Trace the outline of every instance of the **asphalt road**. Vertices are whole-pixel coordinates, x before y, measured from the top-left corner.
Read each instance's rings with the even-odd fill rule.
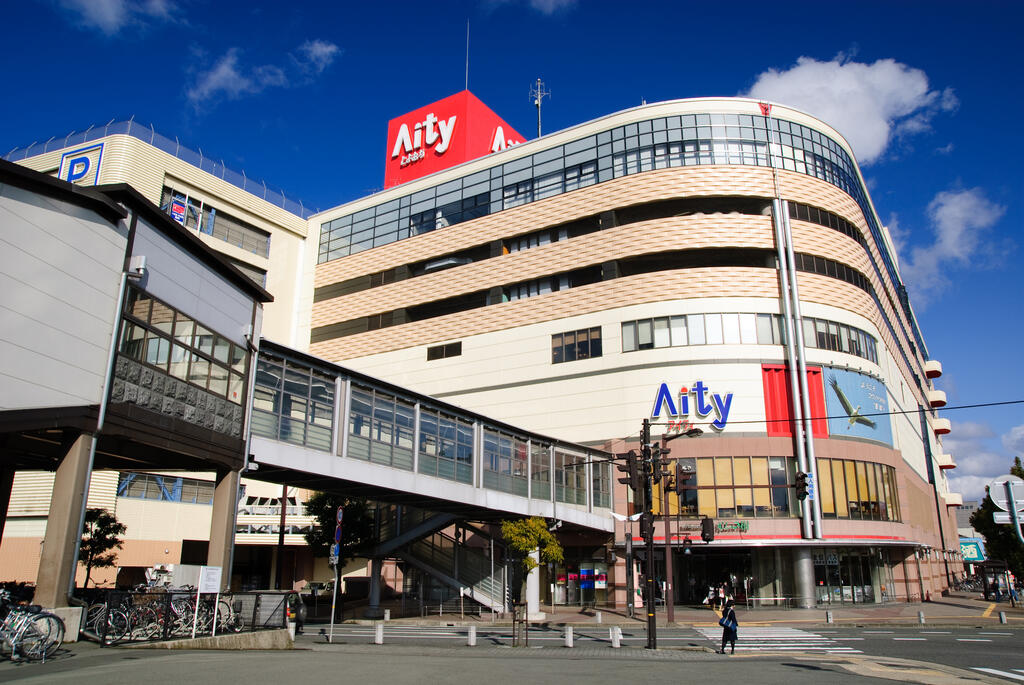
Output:
[[[819,629],[777,625],[740,626],[740,638],[736,647],[736,656],[768,655],[772,654],[863,655],[915,660],[931,664],[940,664],[991,675],[1015,682],[1024,682],[1024,631],[991,627],[981,628],[903,627],[831,627]],[[386,644],[466,649],[466,628],[445,627],[386,625],[384,638]],[[658,629],[658,647],[671,649],[719,649],[721,628],[709,627]],[[579,648],[611,648],[611,641],[607,627],[575,627],[573,633],[574,645]],[[335,626],[334,644],[365,645],[373,643],[375,630],[372,625]],[[563,647],[565,640],[563,628],[534,628],[530,630],[529,643],[531,647]],[[512,632],[506,628],[490,630],[482,627],[477,630],[477,646],[511,646]],[[621,644],[627,649],[642,649],[646,644],[646,633],[641,629],[624,629]],[[312,644],[326,642],[319,634],[306,634],[300,641]]]
[[[87,642],[72,645],[47,664],[18,664],[0,660],[0,682],[85,684],[246,682],[251,683],[396,683],[508,683],[565,681],[620,685],[627,680],[688,682],[725,681],[772,684],[828,681],[829,685],[905,682],[934,684],[1024,682],[1024,654],[1020,642],[1024,631],[933,627],[798,628],[780,625],[742,626],[735,656],[714,654],[720,634],[717,626],[659,630],[659,651],[646,650],[644,630],[624,630],[622,649],[611,649],[606,626],[574,630],[575,649],[564,649],[561,629],[532,629],[529,649],[510,649],[511,632],[507,629],[478,630],[478,647],[467,648],[465,628],[388,625],[383,646],[373,645],[374,626],[338,626],[331,645],[315,632],[299,637],[296,650],[235,652],[105,648]]]

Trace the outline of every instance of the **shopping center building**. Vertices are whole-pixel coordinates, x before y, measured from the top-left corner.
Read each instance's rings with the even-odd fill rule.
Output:
[[[929,356],[908,299],[890,237],[878,219],[847,141],[827,124],[793,109],[741,99],[696,99],[646,105],[608,116],[428,175],[311,217],[310,235],[320,232],[309,352],[522,426],[618,453],[637,447],[643,419],[654,422],[654,437],[679,424],[702,428],[701,437],[675,440],[671,452],[695,473],[668,502],[676,600],[698,602],[709,584],[728,582],[739,596],[775,601],[868,602],[940,592],[958,549],[952,508],[960,502],[943,473],[955,465],[940,444],[950,422],[935,413],[945,396],[932,385],[942,367]],[[614,557],[610,602],[625,603],[625,535],[621,524],[608,546],[571,548],[565,565],[542,583],[558,602],[600,601],[587,578]],[[546,477],[524,453],[496,467]],[[797,472],[811,473],[812,496],[801,503],[794,497]],[[700,517],[714,518],[717,533],[710,545],[699,540]],[[614,497],[621,515],[628,513],[626,487],[617,485]],[[655,534],[663,543],[666,533],[663,517]]]
[[[639,448],[642,421],[651,421],[654,438],[681,427],[700,427],[702,434],[673,440],[670,457],[694,475],[665,496],[655,487],[658,597],[698,604],[710,585],[729,583],[737,596],[759,604],[866,602],[920,598],[943,591],[960,558],[954,510],[961,501],[944,476],[955,465],[940,441],[952,426],[935,412],[946,400],[933,384],[942,366],[930,358],[910,304],[890,237],[879,220],[848,142],[827,124],[792,108],[736,98],[678,100],[635,107],[527,142],[466,92],[394,119],[388,133],[385,191],[315,214],[226,171],[189,152],[147,143],[139,127],[19,152],[15,161],[79,183],[125,181],[248,273],[275,297],[265,305],[263,335],[328,364],[336,364],[501,422],[492,449],[447,454],[421,437],[428,425],[415,421],[417,456],[390,466],[457,482],[464,472],[487,488],[549,493],[553,503],[569,504],[576,493],[608,491],[618,515],[632,514],[638,505],[624,484],[584,482],[609,476],[570,451],[533,450],[537,434],[615,454]],[[635,524],[617,522],[614,532],[565,532],[566,562],[540,571],[543,603],[627,605],[629,545],[640,543]],[[367,433],[367,454],[401,440],[398,430]],[[247,230],[236,244],[218,245],[217,231],[238,225]],[[796,498],[797,473],[809,473],[810,497]],[[700,540],[701,518],[714,519],[714,541]],[[90,149],[102,142],[102,161]]]

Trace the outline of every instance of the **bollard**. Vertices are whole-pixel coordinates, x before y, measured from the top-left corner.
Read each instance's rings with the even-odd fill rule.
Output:
[[[925,619],[924,612],[919,610],[918,615],[918,623],[921,624],[925,624]]]
[[[826,611],[826,623],[831,624],[834,622],[833,618],[833,614],[831,610],[827,610],[829,611]]]
[[[476,626],[469,626],[467,641],[467,646],[474,647],[477,643]]]
[[[389,609],[385,609],[384,612],[383,620],[386,621],[390,621],[390,616],[391,610]]]
[[[601,623],[603,622],[602,613],[601,611],[596,611],[595,614],[596,618],[596,622],[600,624]]]
[[[573,641],[573,626],[566,626],[564,638],[564,646],[568,648],[572,648],[574,646]]]
[[[380,645],[383,644],[384,638],[384,628],[383,623],[377,623],[375,626],[375,631],[374,644]]]
[[[1007,623],[1006,611],[1000,611],[999,614],[999,621],[1002,625]]]
[[[609,634],[612,648],[620,648],[620,644],[621,634],[620,630],[618,626],[613,626],[609,628]]]

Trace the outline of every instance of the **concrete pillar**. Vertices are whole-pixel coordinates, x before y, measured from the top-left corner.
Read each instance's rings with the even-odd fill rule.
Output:
[[[13,482],[15,472],[13,468],[0,468],[0,540],[2,538],[6,520],[7,511],[8,511]]]
[[[382,558],[376,557],[371,560],[369,596],[369,603],[363,615],[367,618],[378,619],[382,617],[383,613],[380,607],[382,564],[383,562]]]
[[[812,608],[816,605],[814,581],[814,567],[811,549],[804,547],[798,547],[793,550],[794,560],[794,584],[797,608]]]
[[[71,445],[58,467],[56,472],[36,583],[35,603],[51,608],[68,606],[67,592],[76,569],[72,568],[76,549],[81,537],[81,511],[88,490],[90,449],[93,436],[82,433]]]
[[[545,613],[540,611],[540,568],[539,564],[540,556],[540,552],[538,548],[528,554],[538,565],[533,568],[526,577],[526,599],[528,620],[542,620],[546,617]]]
[[[238,471],[218,472],[214,493],[209,545],[206,565],[222,567],[222,589],[228,588],[231,583],[233,550],[236,518],[238,502],[240,475]]]

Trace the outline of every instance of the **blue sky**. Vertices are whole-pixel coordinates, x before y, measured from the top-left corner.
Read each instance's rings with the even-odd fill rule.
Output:
[[[382,188],[387,120],[464,88],[467,22],[470,26],[469,89],[529,139],[536,134],[536,114],[527,95],[532,82],[541,77],[552,94],[543,107],[544,132],[554,131],[642,103],[684,97],[753,95],[800,107],[832,124],[851,140],[879,213],[898,241],[901,265],[932,357],[945,365],[937,387],[947,392],[951,406],[1024,399],[1020,344],[1024,333],[1018,260],[1021,255],[1022,142],[1019,44],[1022,4],[1010,2],[727,2],[606,2],[602,0],[455,0],[437,2],[299,3],[184,0],[40,0],[5,4],[1,54],[6,104],[0,111],[0,152],[114,120],[133,118],[314,207],[326,209]],[[947,412],[955,430],[944,442],[959,464],[952,479],[967,499],[980,497],[985,482],[1007,471],[1014,455],[1024,455],[1024,405]]]

